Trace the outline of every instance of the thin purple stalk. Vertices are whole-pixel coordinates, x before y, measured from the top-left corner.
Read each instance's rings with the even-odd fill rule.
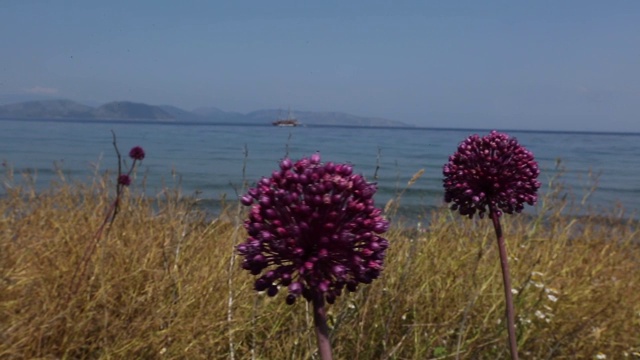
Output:
[[[319,353],[322,360],[332,360],[332,351],[328,331],[328,326],[326,320],[326,315],[324,295],[320,293],[313,295],[313,308],[315,329],[316,333]]]
[[[499,218],[498,212],[490,206],[490,215],[492,219],[496,234],[499,250],[502,271],[506,304],[506,312],[509,342],[511,357],[512,360],[518,360],[518,354],[515,330],[515,319],[514,308],[511,289],[511,281],[509,271],[507,255],[505,243]]]
[[[109,218],[113,223],[113,221],[119,200],[118,196],[111,205],[103,222],[94,235],[93,240],[87,244],[82,259],[74,271],[70,285],[70,292],[68,296],[77,292],[81,280],[84,276],[87,268],[87,265],[97,246],[101,238],[106,225],[109,223]]]

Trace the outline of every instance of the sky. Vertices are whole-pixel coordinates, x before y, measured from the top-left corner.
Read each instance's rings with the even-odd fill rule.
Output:
[[[323,1],[168,1],[156,0],[122,1],[55,1],[4,0],[0,1],[0,99],[34,96],[69,99],[95,105],[118,100],[177,106],[189,110],[203,106],[244,113],[260,109],[288,109],[310,111],[340,111],[356,115],[381,117],[426,127],[640,132],[640,1],[543,1],[379,1],[375,0]]]

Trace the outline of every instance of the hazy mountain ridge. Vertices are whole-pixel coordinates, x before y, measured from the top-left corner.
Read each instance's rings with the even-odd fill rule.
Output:
[[[103,119],[126,120],[142,119],[165,120],[174,120],[173,116],[159,107],[145,104],[122,101],[111,102],[95,108],[88,106],[69,100],[45,100],[41,101],[31,101],[0,106],[0,117],[22,119],[27,118],[34,119]]]
[[[193,122],[202,121],[202,117],[189,111],[170,105],[160,105],[159,108],[160,108],[172,116],[176,120]]]
[[[228,112],[220,109],[216,107],[204,107],[195,109],[191,112],[197,115],[201,118],[211,121],[215,121],[229,123],[244,123],[246,115],[236,112]]]
[[[143,119],[166,120],[174,120],[173,116],[158,106],[153,106],[145,104],[122,101],[117,102],[111,102],[103,105],[95,109],[92,113],[95,119]]]
[[[281,110],[269,109],[253,111],[246,114],[235,112],[228,112],[215,107],[200,108],[189,111],[170,105],[157,106],[126,101],[111,102],[95,108],[69,100],[40,100],[9,104],[0,106],[0,118],[31,119],[81,119],[91,120],[95,119],[120,120],[148,120],[178,122],[211,122],[233,124],[270,124],[275,120],[287,117],[287,112]],[[372,126],[389,127],[393,126],[406,127],[411,125],[398,121],[374,117],[365,117],[339,112],[323,112],[297,111],[291,114],[303,125],[361,126]]]
[[[93,108],[68,100],[46,100],[44,101],[31,101],[11,104],[0,106],[0,116],[5,117],[32,118],[81,118],[92,117]]]

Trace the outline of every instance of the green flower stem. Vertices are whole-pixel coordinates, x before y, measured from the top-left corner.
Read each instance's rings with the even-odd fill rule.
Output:
[[[506,304],[506,312],[509,342],[511,357],[512,360],[518,360],[517,344],[515,330],[515,319],[514,308],[511,289],[511,281],[509,271],[506,247],[499,218],[498,212],[494,209],[490,207],[490,215],[492,219],[496,234],[499,250],[504,287]]]
[[[316,293],[313,297],[313,309],[315,329],[316,333],[319,353],[322,360],[332,360],[332,351],[328,331],[328,326],[326,320],[326,314],[324,297],[322,293]]]

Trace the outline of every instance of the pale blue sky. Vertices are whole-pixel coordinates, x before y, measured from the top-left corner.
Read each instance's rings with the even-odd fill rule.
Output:
[[[438,127],[561,130],[640,131],[640,1],[348,1],[55,1],[1,0],[0,5],[0,95],[34,93],[94,103],[122,100],[174,105],[190,110],[197,107],[215,106],[228,111],[246,112],[263,108],[288,108],[315,111],[342,111],[358,115],[384,117],[422,126]]]

